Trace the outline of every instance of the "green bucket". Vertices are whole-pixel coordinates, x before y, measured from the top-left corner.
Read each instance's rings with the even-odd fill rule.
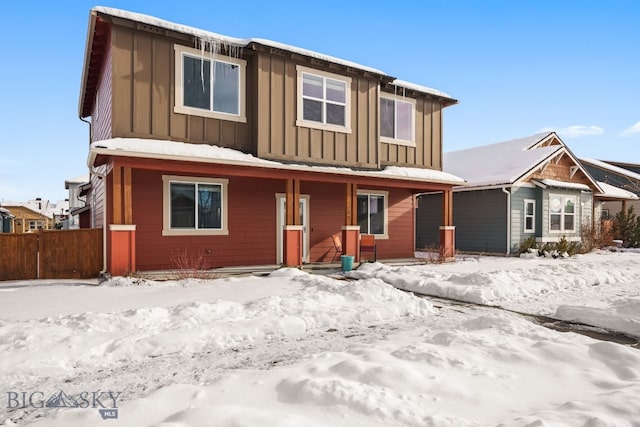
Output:
[[[341,261],[342,271],[345,272],[351,271],[353,268],[354,256],[350,255],[341,255]]]

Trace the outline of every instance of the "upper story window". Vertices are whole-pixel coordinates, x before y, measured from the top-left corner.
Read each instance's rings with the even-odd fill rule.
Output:
[[[246,69],[246,60],[219,55],[211,56],[208,52],[203,54],[198,50],[175,44],[175,82],[175,112],[234,121],[246,122],[245,103]]]
[[[573,232],[575,229],[575,219],[576,197],[563,195],[551,194],[549,196],[549,226],[550,232],[562,232],[569,231]]]
[[[297,71],[298,86],[297,113],[297,125],[301,126],[346,133],[350,133],[350,92],[351,78],[298,66]]]
[[[415,146],[415,111],[416,101],[410,98],[406,98],[389,94],[384,94],[380,100],[380,133],[382,142],[404,145]]]
[[[210,235],[219,234],[224,235],[228,234],[227,223],[227,187],[228,183],[227,179],[194,178],[178,176],[163,176],[163,206],[163,235]]]

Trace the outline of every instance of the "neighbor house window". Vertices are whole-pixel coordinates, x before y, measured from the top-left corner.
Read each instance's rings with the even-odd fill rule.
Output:
[[[387,238],[387,226],[388,220],[387,216],[388,196],[388,192],[382,191],[372,191],[366,191],[358,192],[357,199],[357,218],[361,234],[372,234],[382,238]]]
[[[29,223],[29,230],[37,230],[43,228],[44,228],[44,222],[42,221],[38,221],[30,220]]]
[[[415,146],[414,136],[415,132],[415,107],[416,101],[412,99],[386,94],[380,98],[380,133],[382,142]]]
[[[576,198],[575,196],[558,195],[551,194],[549,197],[549,217],[550,231],[552,232],[575,231],[575,220]]]
[[[246,60],[219,55],[213,55],[207,52],[203,52],[180,45],[175,45],[175,73],[176,77],[175,106],[174,111],[178,113],[189,114],[235,121],[246,122],[245,107],[245,95],[244,91],[246,76]]]
[[[164,211],[163,216],[163,235],[228,234],[227,225],[227,187],[228,181],[224,179],[196,178],[173,176],[163,176],[164,195],[163,200]]]
[[[529,233],[535,233],[535,200],[525,199],[524,202],[524,232]]]
[[[297,125],[346,133],[350,132],[350,91],[351,79],[347,77],[323,72],[299,66],[297,67],[298,91]]]

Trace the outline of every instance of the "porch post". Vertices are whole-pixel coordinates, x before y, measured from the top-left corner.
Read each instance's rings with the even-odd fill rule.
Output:
[[[453,224],[453,195],[452,190],[445,190],[443,193],[443,225],[439,227],[440,235],[440,255],[446,260],[451,260],[455,255],[455,227]]]
[[[133,220],[132,209],[132,171],[130,167],[122,167],[118,165],[114,165],[111,176],[112,180],[112,224],[109,225],[108,232],[108,270],[112,275],[119,276],[128,274],[136,271],[136,257],[135,242],[136,226],[132,224]]]
[[[285,206],[285,224],[283,228],[283,261],[287,267],[293,267],[302,266],[303,244],[302,242],[303,228],[300,222],[300,179],[287,179],[286,183]]]
[[[360,228],[357,222],[357,184],[353,183],[346,183],[345,194],[345,224],[342,228],[342,243],[343,255],[350,255],[354,256],[355,261],[359,263],[359,240]]]

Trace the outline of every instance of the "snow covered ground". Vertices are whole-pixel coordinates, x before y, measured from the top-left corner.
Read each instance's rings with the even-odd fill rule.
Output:
[[[268,276],[220,279],[207,281],[156,282],[118,278],[102,284],[70,281],[42,282],[0,282],[0,375],[3,387],[0,408],[0,425],[75,426],[194,426],[433,425],[610,426],[637,425],[640,415],[640,350],[628,346],[548,329],[521,315],[496,307],[576,321],[640,337],[640,254],[600,252],[565,259],[465,257],[454,263],[390,267],[379,263],[364,264],[346,280],[289,269],[278,270]],[[438,298],[416,296],[396,288],[473,303],[456,303]]]

